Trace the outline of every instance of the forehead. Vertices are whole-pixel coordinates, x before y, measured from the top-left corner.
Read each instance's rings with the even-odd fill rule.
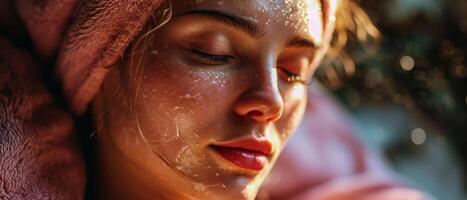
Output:
[[[319,44],[322,40],[324,27],[323,22],[323,6],[321,2],[323,0],[174,0],[173,3],[174,15],[195,10],[215,10],[230,13],[234,15],[239,16],[254,22],[264,27],[278,28],[282,30],[285,29],[289,30],[295,34],[308,36],[315,42]]]

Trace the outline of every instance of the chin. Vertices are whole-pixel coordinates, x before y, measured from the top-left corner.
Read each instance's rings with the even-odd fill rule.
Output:
[[[254,200],[256,196],[257,191],[249,191],[249,190],[245,188],[242,190],[230,190],[226,189],[222,191],[217,191],[213,193],[206,192],[205,195],[200,196],[198,199],[207,199],[226,200]]]
[[[192,187],[193,189],[190,196],[194,199],[205,199],[228,200],[254,200],[258,191],[259,186],[261,185],[261,181],[256,177],[236,175],[237,176],[230,176],[222,177],[218,182],[209,184],[205,184],[192,182]],[[190,197],[186,199],[191,199]]]

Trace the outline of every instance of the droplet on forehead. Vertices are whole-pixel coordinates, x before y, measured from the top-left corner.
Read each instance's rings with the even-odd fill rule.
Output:
[[[266,9],[275,11],[274,17],[278,20],[284,20],[282,21],[278,21],[288,27],[295,29],[300,29],[304,32],[311,36],[312,39],[317,40],[314,42],[320,44],[323,36],[323,15],[321,1],[319,0],[285,0],[281,1],[267,1],[270,3],[265,3],[261,1],[260,5],[263,5]]]

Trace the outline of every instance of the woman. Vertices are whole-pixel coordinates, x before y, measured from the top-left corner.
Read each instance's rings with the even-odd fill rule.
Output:
[[[204,1],[172,1],[172,16],[166,24],[153,32],[151,27],[143,31],[117,69],[109,72],[93,102],[95,119],[101,114],[102,125],[97,137],[97,146],[100,178],[99,191],[102,198],[113,199],[120,197],[146,199],[153,197],[181,199],[191,197],[199,199],[253,199],[259,187],[278,156],[288,137],[299,123],[305,107],[306,87],[326,48],[332,23],[328,20],[330,12],[320,1]]]
[[[52,69],[58,77],[70,108],[79,115],[87,110],[88,104],[92,103],[92,116],[97,128],[95,153],[96,161],[90,164],[96,169],[97,176],[89,179],[97,183],[93,198],[109,199],[254,199],[260,185],[276,160],[288,137],[297,126],[302,116],[306,102],[306,86],[327,49],[333,30],[334,14],[339,2],[331,0],[223,1],[214,0],[132,1],[67,1],[51,0],[38,2],[1,0],[3,12],[2,21],[2,58],[2,100],[2,135],[2,164],[3,180],[7,180],[2,190],[5,198],[48,198],[81,199],[84,192],[83,165],[71,139],[73,130],[69,114],[55,107],[57,102],[50,97],[55,83],[33,72],[37,65],[42,73]],[[60,92],[53,92],[57,98]]]
[[[135,199],[152,198],[253,199],[261,183],[279,154],[288,136],[298,124],[304,109],[306,86],[325,51],[332,31],[332,22],[336,1],[189,1],[89,1],[77,2],[45,1],[34,4],[27,1],[3,1],[4,8],[16,7],[19,13],[5,12],[24,21],[35,48],[38,64],[54,63],[70,107],[78,114],[83,113],[92,99],[93,119],[101,124],[96,137],[98,185],[97,194],[100,198],[126,198]],[[66,152],[69,159],[56,158],[55,163],[72,177],[81,176],[76,152],[68,148],[66,140],[58,140],[60,148],[50,150]],[[34,113],[52,102],[48,100],[28,111],[34,118],[45,115]],[[13,28],[4,35],[15,42],[18,36],[12,32],[22,30],[7,22]],[[28,73],[13,67],[13,77],[20,79],[25,76],[15,74]],[[153,31],[168,14],[172,14],[170,20],[158,29]],[[63,130],[50,129],[69,136],[71,129]],[[18,110],[5,119],[14,119]],[[57,124],[45,119],[44,125]],[[123,52],[132,39],[134,44]],[[8,96],[19,99],[20,94]],[[25,59],[12,59],[14,63]],[[40,169],[51,169],[41,165]],[[55,63],[53,55],[58,55]],[[39,179],[49,183],[48,179]],[[157,23],[146,23],[153,20]]]

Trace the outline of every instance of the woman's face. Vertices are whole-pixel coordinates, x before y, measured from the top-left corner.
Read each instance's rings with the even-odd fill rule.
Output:
[[[123,99],[115,98],[112,94],[122,87],[127,73],[116,71],[110,72],[96,101],[96,113],[103,111],[108,104],[112,106],[104,118],[104,129],[99,138],[106,147],[104,156],[113,156],[112,166],[128,166],[118,173],[127,174],[153,191],[164,190],[167,194],[193,197],[203,199],[253,199],[260,185],[277,158],[287,139],[300,122],[306,101],[306,86],[321,58],[327,42],[326,30],[331,28],[325,18],[329,15],[327,7],[322,5],[320,0],[259,0],[255,1],[235,0],[224,1],[212,0],[173,1],[173,15],[170,21],[155,32],[149,41],[144,41],[151,44],[143,59],[141,52],[143,47],[136,45],[133,50],[133,56],[123,66],[130,75],[136,65],[141,65],[142,77],[134,76],[129,77],[128,92],[124,98],[134,99],[130,105],[112,103]]]

